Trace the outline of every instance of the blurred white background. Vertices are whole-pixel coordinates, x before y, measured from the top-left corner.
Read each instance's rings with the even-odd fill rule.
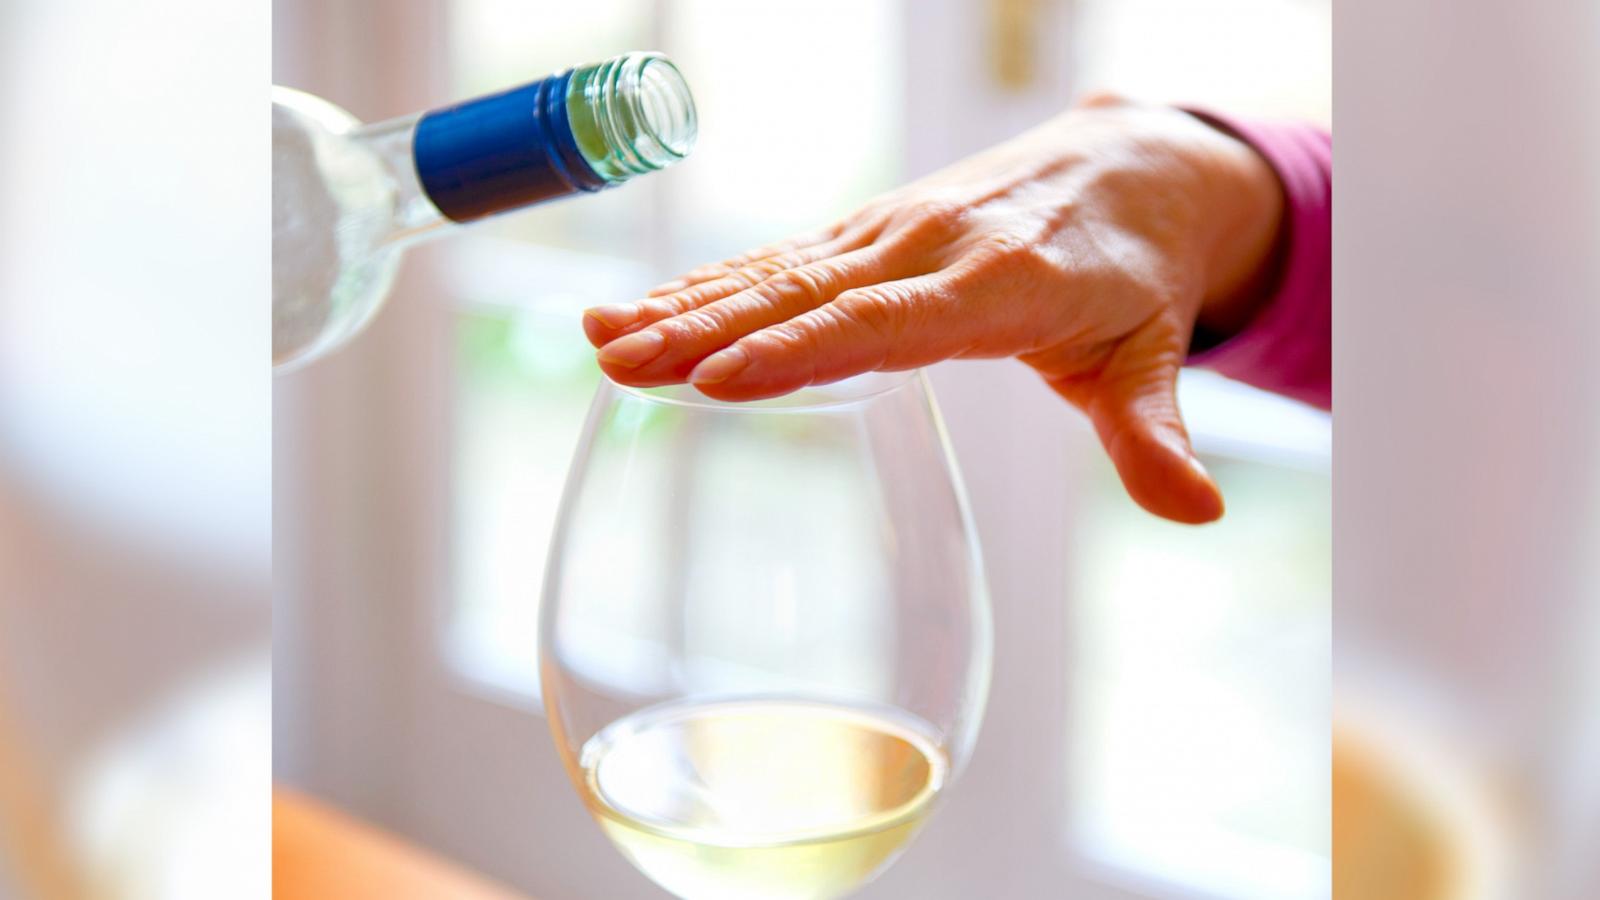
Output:
[[[625,188],[508,217],[412,256],[381,319],[342,355],[277,381],[275,437],[277,572],[275,774],[542,898],[659,897],[590,824],[553,753],[537,701],[534,633],[546,543],[569,457],[598,374],[577,322],[583,306],[631,298],[658,279],[832,218],[877,192],[1004,138],[1064,108],[1083,88],[1114,87],[1152,99],[1326,122],[1330,109],[1330,6],[1313,0],[1084,0],[1080,2],[732,2],[728,0],[598,0],[577,6],[488,0],[320,3],[276,0],[274,79],[321,94],[370,121],[486,92],[629,49],[662,49],[678,62],[696,93],[703,130],[690,162]],[[1327,416],[1197,373],[1184,386],[1191,427],[1230,500],[1225,523],[1197,531],[1153,520],[1127,500],[1081,419],[1017,364],[945,365],[933,373],[967,480],[989,562],[997,625],[997,666],[990,711],[972,767],[922,838],[864,897],[1307,897],[1327,895],[1330,585],[1330,427]]]
[[[1532,6],[1435,2],[1397,4],[1357,0],[1340,9],[1334,346],[1338,425],[1336,686],[1353,741],[1383,746],[1420,780],[1415,793],[1434,807],[1426,819],[1468,878],[1460,897],[1593,898],[1600,876],[1600,620],[1600,380],[1593,361],[1600,309],[1600,6],[1581,0],[1557,0]]]
[[[150,9],[136,3],[12,1],[0,4],[0,436],[0,897],[242,898],[267,896],[270,551],[267,184],[241,175],[268,167],[266,10],[181,0]]]

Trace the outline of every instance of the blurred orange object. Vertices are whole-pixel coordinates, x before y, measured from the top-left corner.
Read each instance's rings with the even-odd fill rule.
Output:
[[[530,900],[523,895],[514,893],[439,857],[297,793],[280,787],[275,789],[273,801],[273,897],[277,900],[414,900]]]
[[[1392,761],[1347,732],[1334,732],[1332,767],[1333,815],[1333,896],[1339,900],[1453,900],[1461,896],[1455,872],[1458,867],[1448,831],[1436,810],[1418,795]]]

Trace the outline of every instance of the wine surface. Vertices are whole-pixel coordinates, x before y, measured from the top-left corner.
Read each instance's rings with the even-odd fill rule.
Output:
[[[638,868],[667,890],[687,900],[811,900],[840,897],[868,881],[898,853],[916,831],[946,779],[948,764],[930,729],[910,716],[889,716],[853,707],[796,700],[740,700],[693,704],[679,702],[647,709],[607,726],[585,745],[581,757],[586,802],[606,833]]]

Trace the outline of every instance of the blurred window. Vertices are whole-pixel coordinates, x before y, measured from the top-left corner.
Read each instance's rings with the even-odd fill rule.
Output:
[[[1069,833],[1074,850],[1141,892],[1163,897],[1296,898],[1328,895],[1329,797],[1304,786],[1328,784],[1331,605],[1331,421],[1322,414],[1206,373],[1186,372],[1181,396],[1199,450],[1228,499],[1224,521],[1197,529],[1161,522],[1129,505],[1109,464],[1098,459],[1090,510],[1081,518],[1073,598],[1073,710],[1069,723]],[[1200,104],[1232,113],[1331,122],[1331,2],[1323,0],[1081,0],[1075,5],[1074,52],[1079,88],[1106,88],[1147,100]]]
[[[1074,52],[1080,87],[1110,89],[1152,102],[1200,103],[1237,114],[1295,118],[1331,124],[1331,0],[1078,0],[1074,7]]]
[[[1193,435],[1203,460],[1224,491],[1229,511],[1219,523],[1196,528],[1158,520],[1129,502],[1109,462],[1097,456],[1073,557],[1073,710],[1069,720],[1069,840],[1089,861],[1149,887],[1156,895],[1291,898],[1326,896],[1329,864],[1328,771],[1331,611],[1331,425],[1326,415],[1205,373],[1190,372],[1180,393],[1190,421],[1207,423]]]

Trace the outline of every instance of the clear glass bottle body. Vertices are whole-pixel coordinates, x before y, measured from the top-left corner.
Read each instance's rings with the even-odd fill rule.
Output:
[[[574,460],[552,544],[541,613],[541,685],[556,744],[575,785],[600,826],[630,861],[665,889],[689,900],[807,900],[844,896],[870,880],[905,848],[964,766],[975,739],[988,688],[991,642],[988,602],[975,532],[930,390],[919,372],[871,375],[755,404],[721,404],[683,386],[638,390],[602,382]]]
[[[280,369],[314,358],[347,340],[373,316],[391,286],[403,246],[444,232],[453,225],[575,193],[602,189],[680,161],[692,149],[697,127],[692,97],[676,68],[659,54],[631,53],[458,106],[364,126],[346,111],[314,96],[286,88],[273,88],[273,357]]]
[[[273,100],[273,365],[282,367],[310,359],[345,341],[371,318],[392,286],[402,244],[440,229],[447,221],[421,190],[410,157],[410,142],[418,115],[363,128],[354,117],[315,96],[275,86]]]

